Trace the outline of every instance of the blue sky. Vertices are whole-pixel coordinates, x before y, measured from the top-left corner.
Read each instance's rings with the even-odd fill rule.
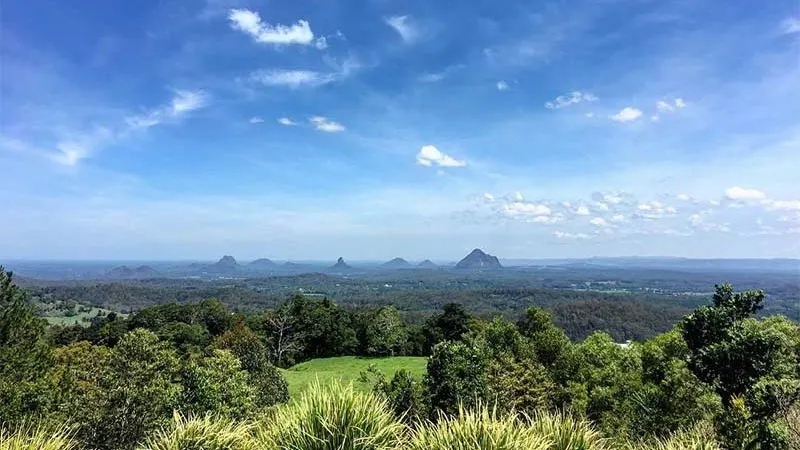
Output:
[[[800,11],[795,0],[760,2],[612,0],[525,2],[159,0],[131,2],[58,0],[8,0],[2,14],[0,101],[0,258],[110,259],[165,259],[212,258],[231,253],[239,258],[318,259],[458,258],[476,246],[503,257],[569,257],[635,255],[710,257],[800,257]]]

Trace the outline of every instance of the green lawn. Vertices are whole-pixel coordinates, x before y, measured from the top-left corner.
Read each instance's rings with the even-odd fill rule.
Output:
[[[282,371],[288,383],[291,397],[295,398],[306,389],[313,381],[318,380],[324,384],[336,379],[346,382],[352,382],[357,389],[368,390],[372,387],[358,380],[360,373],[367,370],[372,363],[390,379],[400,368],[408,370],[421,379],[426,370],[427,358],[423,357],[402,357],[364,358],[352,356],[315,359],[301,363]]]

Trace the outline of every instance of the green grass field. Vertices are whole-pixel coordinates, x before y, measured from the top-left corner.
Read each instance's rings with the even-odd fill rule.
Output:
[[[324,384],[336,380],[340,380],[344,382],[352,382],[355,388],[364,391],[369,390],[371,386],[358,380],[361,372],[367,370],[372,363],[390,379],[399,369],[406,369],[421,379],[426,370],[427,358],[423,357],[396,357],[374,358],[363,358],[352,356],[315,359],[301,363],[282,371],[288,383],[290,395],[295,398],[309,387],[311,383],[317,380]]]
[[[90,322],[82,320],[85,318],[89,319],[97,315],[98,311],[102,311],[107,314],[113,311],[110,310],[97,308],[93,308],[88,312],[82,312],[72,316],[59,315],[49,316],[42,316],[50,325],[73,325],[77,322],[78,325],[88,326]],[[121,317],[127,317],[127,314],[116,313]]]

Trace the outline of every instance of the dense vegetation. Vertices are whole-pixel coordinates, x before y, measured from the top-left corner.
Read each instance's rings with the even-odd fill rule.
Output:
[[[578,331],[586,339],[571,339],[544,308],[530,307],[516,319],[476,316],[457,303],[443,303],[440,310],[418,323],[408,321],[392,306],[345,308],[329,300],[295,296],[266,311],[230,312],[223,301],[211,299],[182,304],[170,303],[144,308],[125,318],[112,313],[95,317],[89,326],[45,326],[26,293],[12,283],[10,275],[0,269],[0,420],[5,443],[66,432],[65,445],[99,449],[400,448],[541,449],[672,448],[787,449],[798,443],[797,403],[800,396],[800,327],[783,316],[755,317],[766,301],[761,291],[734,292],[729,285],[718,286],[711,305],[698,307],[667,332],[626,346],[587,325]],[[313,387],[289,404],[287,385],[279,369],[307,360],[343,355],[382,356],[415,355],[429,357],[423,379],[403,369],[389,377],[374,368],[363,373],[373,386],[373,395],[337,385]],[[586,312],[607,309],[608,313],[586,314],[572,307],[563,314],[588,322],[626,314],[627,308],[586,301]]]

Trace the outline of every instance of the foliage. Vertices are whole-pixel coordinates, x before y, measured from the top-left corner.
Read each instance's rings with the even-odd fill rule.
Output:
[[[661,439],[657,439],[644,442],[634,443],[629,443],[624,446],[625,450],[723,450],[713,437],[714,433],[713,428],[707,423],[701,423],[689,429],[679,431]]]
[[[440,412],[449,415],[456,415],[461,407],[471,408],[486,398],[489,390],[487,374],[487,369],[489,362],[488,354],[484,342],[477,338],[464,341],[445,341],[438,344],[433,348],[433,353],[428,362],[425,383],[430,401],[431,413],[435,419]]]
[[[185,411],[197,414],[214,413],[233,418],[243,418],[255,410],[256,390],[250,383],[249,374],[241,368],[240,361],[227,350],[214,350],[210,357],[199,358],[188,363],[183,372],[183,389],[181,404]]]
[[[395,415],[399,419],[409,424],[418,422],[426,416],[425,392],[422,384],[420,380],[407,370],[401,369],[395,373],[390,381],[386,381],[382,374],[374,385],[373,392],[384,397],[387,401],[389,408]]]
[[[483,407],[476,410],[471,410],[460,407],[455,416],[443,416],[435,423],[428,422],[418,428],[411,439],[408,448],[412,450],[547,450],[551,448],[549,439],[513,416],[499,417],[496,411]]]
[[[264,444],[283,449],[328,450],[384,450],[395,449],[401,442],[404,428],[389,410],[386,401],[368,393],[362,393],[354,390],[352,386],[333,383],[325,387],[315,384],[295,402],[280,407],[268,423],[260,430],[259,437]]]
[[[365,338],[366,354],[373,356],[393,356],[401,351],[406,344],[407,336],[405,325],[402,320],[398,311],[392,306],[386,306],[376,310],[374,314],[370,315],[365,331]]]
[[[443,306],[442,312],[431,317],[426,323],[423,329],[425,337],[425,344],[423,350],[426,355],[431,354],[435,345],[440,342],[445,341],[452,341],[459,340],[466,333],[470,331],[470,316],[461,304],[453,303],[449,303]]]
[[[78,443],[73,439],[69,430],[64,427],[55,428],[53,429],[41,426],[34,427],[29,424],[23,424],[15,428],[7,428],[0,425],[0,450],[75,450],[79,449]]]
[[[137,450],[255,450],[259,448],[253,436],[253,426],[246,422],[234,422],[229,419],[208,414],[200,416],[188,417],[175,413],[172,423],[168,426],[152,434]]]
[[[19,289],[12,281],[12,272],[6,272],[0,265],[0,422],[18,423],[27,416],[41,413],[49,400],[43,381],[43,376],[51,361],[51,349],[45,338],[45,322],[36,316],[35,309],[27,303],[25,292]]]
[[[759,291],[734,292],[732,286],[726,284],[716,287],[712,306],[703,306],[685,318],[682,323],[683,336],[690,351],[689,367],[698,378],[713,387],[721,399],[724,410],[717,418],[716,425],[717,431],[728,446],[773,449],[788,448],[788,431],[777,420],[781,405],[785,409],[800,398],[800,382],[797,332],[790,326],[786,326],[780,321],[769,320],[759,321],[750,317],[763,306],[764,294]]]

